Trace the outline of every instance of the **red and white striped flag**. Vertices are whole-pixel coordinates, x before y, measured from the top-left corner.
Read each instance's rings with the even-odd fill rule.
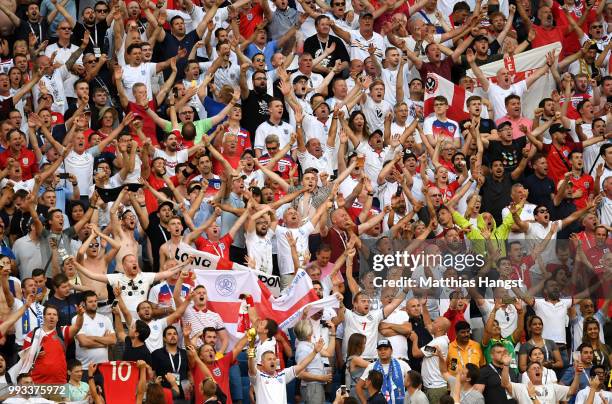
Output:
[[[447,113],[447,117],[458,122],[469,119],[469,114],[465,102],[473,94],[467,91],[463,88],[444,78],[434,73],[429,73],[425,82],[424,115],[426,117],[434,112],[434,99],[438,96],[444,96],[448,102],[449,106]]]
[[[546,55],[550,52],[555,52],[555,59],[557,59],[561,49],[561,43],[555,41],[555,43],[540,47],[512,56],[506,56],[504,59],[483,65],[478,67],[491,82],[496,83],[496,73],[504,66],[513,77],[513,82],[517,83],[534,73],[535,70],[543,66],[546,62]],[[547,74],[538,79],[529,89],[525,94],[522,100],[522,114],[527,117],[532,118],[535,110],[542,99],[550,96],[555,87],[555,81],[551,74]],[[478,90],[475,90],[476,94],[487,97],[480,87],[481,87],[477,80]],[[471,69],[466,72],[468,76],[475,78],[474,74]]]
[[[238,329],[244,329],[243,318],[240,313],[244,302],[240,297],[247,294],[251,296],[255,308],[260,318],[274,319],[282,328],[288,328],[286,321],[291,318],[309,303],[317,301],[318,297],[313,288],[311,279],[305,271],[299,270],[289,287],[277,298],[273,297],[267,287],[263,285],[254,272],[237,270],[231,271],[201,270],[194,270],[196,277],[196,284],[206,286],[208,298],[208,308],[221,316],[230,335],[234,338],[242,337]]]

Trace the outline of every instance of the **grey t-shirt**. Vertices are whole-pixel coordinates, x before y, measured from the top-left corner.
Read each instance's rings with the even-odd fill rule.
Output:
[[[461,391],[460,396],[460,404],[486,404],[483,395],[478,391],[472,388],[471,390]],[[448,382],[451,393],[454,385],[457,381],[455,377],[449,375]]]

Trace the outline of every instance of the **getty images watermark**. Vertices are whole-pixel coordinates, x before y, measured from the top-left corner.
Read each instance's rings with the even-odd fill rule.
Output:
[[[413,288],[482,288],[486,287],[510,289],[524,286],[523,281],[519,279],[495,279],[488,277],[478,277],[474,279],[470,278],[472,271],[467,271],[459,276],[438,277],[426,275],[424,268],[434,269],[441,268],[445,271],[450,269],[460,273],[469,270],[482,268],[487,264],[485,256],[477,253],[442,254],[433,254],[422,252],[416,254],[405,251],[397,251],[389,254],[373,254],[372,269],[379,273],[386,269],[398,268],[410,271],[412,276],[403,276],[393,279],[389,279],[382,276],[374,276],[373,281],[374,287]]]

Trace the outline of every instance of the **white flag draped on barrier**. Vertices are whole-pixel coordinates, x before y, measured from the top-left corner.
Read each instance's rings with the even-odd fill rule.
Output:
[[[557,42],[551,44],[527,51],[514,56],[508,56],[501,60],[479,66],[485,76],[492,82],[496,82],[496,74],[502,67],[506,67],[512,76],[514,74],[514,83],[518,82],[533,74],[535,70],[545,65],[547,53],[556,50],[555,59],[557,59],[561,49],[561,43]],[[533,118],[534,112],[542,98],[548,97],[555,88],[555,81],[551,74],[547,74],[535,82],[524,95],[522,102],[522,114],[529,118]],[[478,87],[475,92],[478,95],[487,96],[478,83]],[[475,79],[476,77],[471,69],[467,71],[467,75]],[[497,110],[495,115],[499,117]]]
[[[220,260],[219,257],[209,253],[200,251],[185,243],[180,242],[175,252],[175,259],[179,262],[184,262],[188,260],[189,256],[194,256],[194,259],[192,263],[192,268],[198,270],[216,270]],[[236,263],[232,263],[232,270],[242,270],[254,273],[260,281],[268,287],[273,296],[280,296],[280,277],[268,274],[261,271],[252,269]],[[223,273],[228,271],[219,271]]]

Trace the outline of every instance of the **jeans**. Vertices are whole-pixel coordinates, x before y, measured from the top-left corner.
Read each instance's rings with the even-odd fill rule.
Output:
[[[230,385],[230,391],[232,402],[241,401],[243,400],[243,395],[242,382],[239,365],[236,363],[230,367],[229,373],[230,379],[229,377]]]

